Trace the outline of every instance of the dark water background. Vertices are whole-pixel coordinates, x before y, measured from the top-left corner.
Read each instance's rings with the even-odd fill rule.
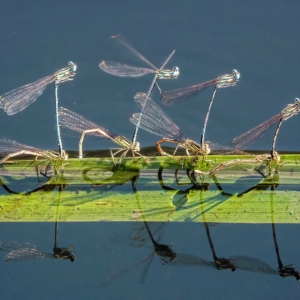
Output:
[[[161,81],[160,86],[164,90],[196,84],[230,72],[234,67],[240,71],[241,79],[236,86],[219,91],[208,125],[207,140],[227,144],[236,136],[263,122],[281,111],[289,103],[293,103],[295,97],[300,97],[298,73],[299,51],[299,1],[186,1],[29,1],[5,1],[1,2],[0,23],[0,54],[2,58],[0,80],[0,94],[36,80],[66,66],[71,59],[79,66],[74,81],[61,85],[59,91],[60,105],[79,113],[111,131],[131,138],[134,127],[128,120],[137,109],[133,99],[135,92],[146,92],[154,76],[148,75],[138,79],[127,79],[115,77],[102,72],[97,65],[105,58],[144,67],[114,48],[110,36],[121,33],[149,60],[159,67],[172,50],[177,50],[168,67],[179,66],[181,73],[176,81]],[[54,89],[49,86],[42,96],[26,110],[14,116],[8,116],[2,112],[0,126],[5,130],[0,134],[27,144],[45,149],[55,149],[57,144],[53,128],[55,124]],[[210,89],[196,99],[164,109],[189,138],[199,141],[200,131],[212,91]],[[299,150],[299,140],[294,129],[300,124],[297,116],[282,125],[277,143],[277,150]],[[153,145],[159,138],[143,131],[137,137],[143,147]],[[273,131],[252,147],[256,149],[270,149]],[[112,142],[103,141],[99,143],[86,144],[89,149],[109,148]],[[64,139],[65,149],[77,149],[77,141]],[[156,89],[152,99],[159,102],[159,93]]]
[[[131,138],[134,127],[128,120],[137,109],[133,99],[135,92],[146,92],[152,79],[152,74],[138,79],[126,79],[110,76],[99,69],[98,65],[104,58],[141,66],[114,47],[108,37],[120,33],[124,34],[141,53],[156,66],[160,66],[172,50],[177,50],[168,67],[179,66],[181,73],[177,81],[162,81],[160,85],[163,91],[199,83],[229,72],[234,68],[240,70],[241,78],[236,87],[219,90],[208,125],[207,139],[227,145],[232,138],[263,122],[279,112],[300,95],[299,86],[299,1],[147,1],[12,1],[2,0],[0,6],[0,54],[1,60],[0,95],[50,74],[63,67],[72,59],[79,67],[74,81],[62,84],[59,90],[60,105],[76,112],[116,133]],[[17,263],[7,263],[0,260],[1,299],[118,299],[122,298],[143,299],[200,299],[293,299],[299,295],[299,283],[295,279],[247,272],[234,273],[212,269],[186,268],[173,268],[161,265],[158,256],[154,258],[144,285],[139,284],[144,265],[134,268],[105,287],[101,285],[116,271],[144,258],[151,253],[151,249],[133,249],[127,239],[132,223],[61,223],[59,239],[64,246],[75,245],[78,259],[73,265],[67,261],[46,260]],[[1,110],[0,127],[1,135],[38,148],[56,149],[54,93],[53,87],[48,87],[41,97],[24,111],[14,116],[8,116]],[[220,256],[247,255],[258,258],[277,268],[271,225],[220,224],[211,230],[216,250]],[[212,260],[204,227],[187,224],[169,224],[162,242],[172,245],[178,252],[190,254]],[[197,141],[212,91],[211,89],[195,99],[164,109],[188,137]],[[29,242],[51,252],[54,236],[54,223],[33,224],[1,223],[1,240],[13,240]],[[298,225],[278,225],[276,227],[282,257],[286,264],[299,261]],[[300,142],[298,137],[299,115],[282,124],[277,142],[277,150],[299,151]],[[152,146],[159,138],[141,130],[138,137],[142,146]],[[273,131],[254,145],[254,149],[270,149]],[[103,149],[111,147],[110,141],[86,144],[89,149]],[[65,149],[76,150],[79,142],[63,139]],[[159,94],[156,89],[152,99],[159,102]]]

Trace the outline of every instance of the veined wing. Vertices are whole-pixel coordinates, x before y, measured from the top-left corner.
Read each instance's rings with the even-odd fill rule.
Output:
[[[80,138],[83,132],[83,131],[87,130],[96,129],[100,129],[104,134],[97,132],[88,133],[86,136],[91,136],[101,138],[108,138],[108,136],[112,138],[116,138],[117,136],[108,130],[88,120],[76,113],[69,110],[65,108],[61,107],[59,110],[59,116],[60,124],[62,128],[62,134],[66,135],[70,137],[76,137]],[[72,136],[71,133],[73,130],[74,134]]]
[[[275,275],[279,275],[279,271],[270,267],[269,265],[262,261],[258,259],[252,257],[244,256],[233,256],[229,258],[233,261],[235,266],[239,269],[241,269],[247,271],[255,272],[272,274]]]
[[[176,253],[176,257],[173,262],[170,262],[168,258],[162,258],[162,260],[166,265],[176,267],[209,267],[216,268],[215,263],[212,261],[207,261],[199,257],[198,257],[191,255]]]
[[[227,146],[216,143],[209,141],[206,142],[208,144],[212,155],[251,155],[251,153],[248,153],[230,146]]]
[[[36,248],[36,246],[29,243],[24,242],[8,241],[0,241],[0,250],[4,251],[9,252],[13,250],[25,248]]]
[[[9,115],[13,115],[23,110],[36,100],[44,91],[50,83],[54,82],[55,78],[55,74],[45,77],[30,84],[21,87],[11,91],[1,96],[1,102],[0,107],[4,104],[4,111]]]
[[[172,52],[161,67],[160,70],[162,70],[172,57],[174,55],[175,51],[174,49]]]
[[[49,258],[53,258],[53,255],[43,252],[36,248],[22,248],[24,249],[19,249],[13,250],[6,255],[5,257],[5,261],[21,261],[34,259],[41,258],[39,259]]]
[[[158,69],[141,54],[131,45],[130,44],[121,34],[119,34],[115,36],[110,37],[112,38],[116,41],[120,43],[120,44],[124,46],[132,53],[137,57],[143,61],[154,70],[156,70]]]
[[[51,258],[54,256],[52,255],[44,252],[40,250],[34,245],[27,243],[23,243],[12,241],[1,241],[0,244],[0,250],[4,251],[9,252],[5,257],[6,262],[7,261],[15,261],[28,260],[38,258]]]
[[[216,85],[218,79],[214,79],[209,81],[195,85],[183,88],[175,89],[170,91],[166,91],[161,97],[161,101],[165,106],[169,106],[174,104],[177,103],[183,102],[196,96],[202,92],[207,88],[213,85]]]
[[[99,64],[99,68],[105,72],[115,76],[124,77],[140,77],[150,73],[156,73],[156,71],[148,68],[144,68],[136,67],[125,64],[115,62],[107,61],[103,61]]]
[[[128,235],[129,239],[133,240],[132,241],[132,245],[135,247],[141,247],[147,244],[151,239],[151,238],[144,222],[135,222],[131,230]],[[162,231],[166,224],[166,222],[147,222],[148,227],[153,237]]]
[[[151,98],[147,99],[146,94],[142,93],[137,93],[134,98],[135,102],[141,110],[143,107],[143,114],[134,114],[130,120],[133,124],[137,125],[141,117],[140,123],[140,127],[145,130],[157,135],[167,138],[175,139],[184,142],[187,138],[181,131],[177,125],[173,122]]]
[[[26,150],[36,152],[43,151],[43,150],[25,145],[17,142],[13,140],[8,139],[4,137],[0,136],[0,152],[18,152],[16,151]]]
[[[264,135],[269,128],[281,119],[282,115],[283,114],[278,114],[265,122],[256,127],[241,135],[233,139],[230,145],[236,148],[236,149],[240,149],[242,150],[246,149],[251,145],[258,139]]]

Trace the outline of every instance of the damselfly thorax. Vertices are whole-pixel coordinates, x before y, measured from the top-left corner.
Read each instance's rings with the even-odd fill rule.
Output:
[[[232,74],[226,74],[218,77],[217,83],[216,87],[219,88],[224,88],[232,86],[235,86],[237,81],[238,81],[240,77],[240,73],[235,69],[233,69]]]
[[[191,154],[195,156],[200,155],[207,156],[210,152],[210,148],[208,144],[204,144],[203,148],[197,143],[196,142],[189,139],[187,139],[183,142],[182,142],[178,140],[166,138],[162,138],[164,139],[159,140],[156,144],[158,150],[161,155],[166,155],[171,157],[175,155],[177,151],[178,148],[181,147],[185,149],[186,153],[189,157],[190,153],[189,152],[190,150]],[[169,142],[172,143],[177,144],[177,148],[176,146],[174,153],[172,155],[167,153],[162,149],[161,144],[165,142]]]
[[[284,121],[288,119],[294,115],[298,114],[299,110],[300,110],[299,108],[300,102],[299,98],[295,98],[295,102],[294,104],[290,104],[283,110],[282,111],[282,120]]]
[[[55,83],[57,84],[72,80],[74,79],[72,78],[76,75],[77,65],[71,61],[68,63],[68,67],[64,68],[61,69],[56,72],[55,73]]]
[[[172,70],[168,69],[157,70],[157,80],[162,79],[177,79],[179,75],[180,74],[179,69],[176,65]]]
[[[140,151],[140,144],[141,143],[137,142],[133,145],[132,144],[128,139],[122,136],[117,136],[115,139],[115,143],[116,143],[121,146],[125,148],[132,149],[134,151]]]

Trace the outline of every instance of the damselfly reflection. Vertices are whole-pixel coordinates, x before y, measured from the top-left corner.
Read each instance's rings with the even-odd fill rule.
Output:
[[[178,210],[182,208],[188,203],[189,199],[195,196],[199,191],[199,190],[203,190],[207,191],[209,188],[210,184],[204,182],[198,183],[194,173],[193,170],[189,169],[186,170],[186,174],[190,182],[186,184],[187,183],[181,183],[179,182],[178,173],[179,169],[175,169],[175,176],[176,182],[178,186],[191,185],[190,187],[184,190],[173,188],[168,186],[164,183],[163,176],[163,170],[166,168],[161,167],[158,172],[158,180],[160,185],[163,190],[170,192],[174,194],[172,198],[172,204],[177,208],[174,210]]]
[[[168,259],[169,261],[173,261],[177,255],[170,246],[163,244],[158,242],[165,228],[167,222],[147,222],[140,203],[136,186],[136,182],[139,177],[139,174],[131,179],[132,183],[132,187],[134,192],[137,203],[142,220],[134,223],[131,230],[128,235],[128,236],[132,243],[132,246],[136,248],[141,248],[147,245],[151,241],[154,250],[152,254],[146,258],[123,269],[112,275],[103,285],[106,285],[116,278],[122,275],[129,270],[147,262],[147,264],[142,274],[141,279],[141,283],[144,283],[146,278],[147,273],[155,255],[158,255],[160,259]],[[158,239],[154,237],[160,235]]]
[[[137,177],[132,180],[132,184],[133,190],[135,195],[139,210],[141,214],[143,221],[134,223],[133,227],[130,233],[129,232],[129,237],[132,241],[132,245],[135,247],[141,247],[145,245],[150,241],[152,242],[154,249],[154,253],[161,257],[167,257],[172,260],[176,259],[176,255],[173,251],[170,246],[159,244],[156,240],[155,242],[154,236],[163,230],[163,229],[167,222],[147,222],[144,214],[138,197],[138,193],[136,187],[136,181]]]
[[[5,261],[23,261],[35,259],[40,259],[51,258],[69,260],[73,263],[75,260],[74,247],[70,246],[67,248],[54,248],[53,253],[48,253],[41,250],[35,245],[28,243],[24,243],[12,241],[0,241],[0,250],[7,252],[10,252],[4,257]]]
[[[120,34],[116,36],[112,36],[113,39],[117,41],[133,54],[136,58],[137,57],[148,65],[152,69],[146,68],[142,68],[130,66],[125,64],[107,61],[102,61],[99,66],[102,70],[112,75],[123,77],[139,77],[151,73],[155,73],[155,76],[153,80],[147,93],[147,99],[149,99],[156,84],[161,93],[161,91],[157,83],[161,79],[176,79],[179,75],[179,68],[175,66],[172,70],[168,69],[164,69],[165,66],[171,58],[175,52],[175,49],[163,64],[159,70],[143,56],[126,41]],[[136,123],[136,128],[133,137],[132,144],[135,144],[140,120]],[[143,113],[143,109],[142,107],[141,113]]]
[[[42,259],[49,258],[69,260],[74,263],[75,259],[75,251],[74,246],[70,246],[66,248],[62,248],[58,247],[58,212],[61,196],[62,191],[64,187],[63,185],[59,185],[58,201],[57,206],[56,214],[55,231],[55,239],[54,244],[53,253],[45,252],[41,250],[35,245],[28,243],[24,242],[8,241],[0,241],[0,250],[7,252],[9,252],[5,257],[5,261],[23,261],[35,259]]]
[[[209,173],[211,176],[224,167],[229,166],[246,163],[259,163],[267,161],[274,161],[278,163],[280,162],[280,158],[278,154],[275,150],[275,144],[279,129],[283,121],[284,121],[295,115],[297,115],[300,109],[300,101],[297,97],[295,100],[295,104],[290,104],[279,114],[275,116],[251,130],[237,137],[232,140],[231,145],[237,149],[245,150],[246,149],[255,142],[266,133],[266,131],[272,127],[275,123],[279,121],[279,122],[274,135],[272,144],[271,155],[260,155],[252,159],[238,159],[222,163]]]
[[[274,218],[274,191],[278,186],[277,181],[278,179],[276,175],[276,180],[272,182],[269,177],[269,185],[267,185],[268,189],[270,186],[270,203],[271,209],[272,231],[273,238],[278,266],[276,270],[264,262],[258,259],[252,257],[246,256],[235,256],[231,257],[231,258],[237,266],[237,268],[246,271],[260,273],[264,273],[272,275],[278,275],[283,278],[291,277],[295,277],[296,280],[300,281],[300,272],[295,269],[292,264],[284,266],[281,259],[279,251],[279,247],[277,241]]]
[[[213,143],[205,143],[204,147],[186,137],[179,128],[166,114],[152,99],[147,99],[146,94],[142,93],[137,93],[134,98],[136,103],[139,108],[144,108],[144,114],[135,113],[130,120],[135,125],[140,121],[140,127],[145,130],[159,136],[164,137],[156,143],[157,148],[160,154],[160,155],[174,156],[176,153],[179,146],[185,149],[187,156],[190,156],[189,150],[194,157],[192,161],[196,160],[198,155],[203,155],[204,159],[212,150],[220,150],[224,153],[231,154],[245,154],[241,151],[230,147],[223,146]],[[178,145],[172,155],[169,154],[162,150],[161,143],[168,142],[173,143]]]
[[[46,161],[36,166],[37,174],[39,177],[39,173],[49,178],[47,175],[48,168],[45,166],[55,159],[55,164],[54,169],[56,173],[57,160],[60,160],[62,168],[64,165],[62,161],[68,159],[68,154],[64,151],[62,152],[62,156],[59,156],[59,153],[52,151],[47,150],[43,150],[22,144],[4,137],[0,136],[0,152],[7,154],[5,157],[0,160],[0,164],[5,162],[14,157],[21,155],[30,155],[35,156],[36,161],[38,157],[46,159]],[[45,167],[45,172],[43,173],[42,171]]]
[[[140,149],[140,145],[137,141],[134,145],[126,138],[122,136],[119,136],[100,126],[88,120],[76,113],[61,107],[59,111],[60,119],[60,124],[62,128],[62,134],[71,137],[76,138],[80,138],[79,145],[79,158],[82,158],[82,147],[83,141],[86,137],[96,139],[102,138],[106,138],[110,140],[123,148],[111,148],[110,151],[113,162],[115,163],[114,159],[116,154],[123,152],[124,153],[120,156],[119,163],[121,163],[122,158],[126,157],[127,153],[131,151],[134,158],[135,154],[140,157],[147,161],[148,159],[139,153]],[[112,150],[118,150],[114,154]]]
[[[215,79],[195,85],[189,87],[176,89],[175,90],[167,91],[161,96],[161,101],[164,105],[168,106],[177,103],[185,101],[192,98],[196,96],[211,86],[215,86],[214,90],[209,106],[204,122],[201,137],[200,144],[203,149],[205,143],[204,139],[205,135],[206,127],[211,109],[213,103],[215,98],[216,93],[219,88],[224,88],[232,86],[235,86],[240,77],[240,73],[234,69],[231,74],[227,74],[220,76]]]
[[[43,93],[47,86],[54,82],[55,84],[56,115],[56,124],[58,140],[59,148],[59,156],[64,156],[62,145],[59,129],[58,112],[58,88],[59,84],[68,81],[72,80],[76,73],[77,65],[70,61],[67,67],[59,70],[52,75],[47,76],[39,80],[16,89],[9,92],[1,96],[0,97],[0,108],[4,108],[4,111],[9,115],[13,115],[25,109],[31,104]]]

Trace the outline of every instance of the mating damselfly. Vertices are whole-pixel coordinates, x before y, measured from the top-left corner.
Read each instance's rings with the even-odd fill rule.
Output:
[[[215,86],[215,87],[209,106],[204,122],[201,137],[200,143],[203,148],[205,143],[204,140],[207,122],[216,93],[218,89],[233,86],[235,86],[240,77],[240,73],[235,69],[233,69],[232,74],[227,74],[220,76],[215,79],[210,80],[199,84],[183,88],[175,89],[170,91],[166,91],[161,97],[161,101],[164,105],[168,106],[177,103],[185,101],[192,98],[196,96],[211,86]]]
[[[134,158],[135,154],[143,158],[147,161],[146,157],[145,157],[139,153],[140,149],[140,145],[137,141],[134,145],[126,138],[122,136],[119,136],[100,126],[88,120],[76,113],[69,110],[65,108],[61,107],[59,110],[60,121],[60,125],[62,129],[62,134],[71,137],[76,138],[80,138],[79,145],[79,158],[82,158],[82,144],[85,137],[97,139],[102,138],[106,138],[112,141],[123,148],[111,148],[110,150],[111,156],[114,163],[114,156],[122,151],[123,153],[120,157],[120,164],[123,157],[125,157],[130,149]],[[113,153],[112,149],[113,150],[118,150],[117,152]]]
[[[276,115],[265,122],[252,129],[245,133],[233,139],[230,145],[236,148],[235,149],[245,150],[246,149],[255,142],[266,133],[266,131],[272,127],[275,123],[279,121],[274,135],[272,144],[271,155],[260,155],[251,159],[238,159],[222,163],[209,173],[210,176],[214,174],[221,169],[228,166],[245,163],[258,163],[266,161],[274,161],[278,163],[280,162],[280,157],[275,150],[275,144],[278,133],[282,122],[299,113],[300,102],[299,98],[295,98],[295,104],[289,104],[281,113]]]
[[[151,98],[147,99],[147,95],[144,93],[137,93],[134,98],[135,101],[138,107],[144,109],[144,114],[137,113],[133,114],[133,118],[129,118],[131,122],[136,125],[140,119],[140,127],[145,130],[152,133],[164,137],[156,143],[157,149],[161,155],[174,156],[179,146],[184,148],[188,157],[190,155],[189,150],[194,155],[194,159],[196,159],[197,155],[203,155],[203,157],[209,154],[211,150],[221,150],[225,154],[234,153],[245,154],[244,152],[224,146],[209,142],[205,143],[203,147],[197,143],[187,138],[180,129],[166,114]],[[178,144],[173,154],[173,155],[166,153],[161,147],[161,143],[168,142]]]
[[[70,60],[67,67],[59,70],[53,74],[42,78],[34,82],[13,90],[0,96],[0,108],[4,108],[4,111],[9,115],[13,115],[20,112],[26,108],[31,104],[43,93],[47,86],[54,82],[55,84],[55,90],[56,112],[56,124],[58,140],[59,151],[59,155],[63,157],[63,152],[59,126],[58,113],[58,88],[59,84],[64,82],[73,80],[76,73],[77,65]]]
[[[37,157],[45,158],[48,162],[54,160],[56,161],[54,169],[56,170],[56,164],[58,159],[60,159],[61,161],[61,165],[63,166],[62,160],[67,160],[68,159],[68,155],[63,149],[62,154],[62,156],[59,156],[59,153],[52,151],[47,150],[43,150],[33,147],[22,144],[10,139],[0,136],[0,152],[4,153],[7,155],[5,157],[0,160],[0,164],[1,164],[13,157],[15,157],[21,155],[32,155],[36,157],[37,160]],[[39,168],[41,173],[43,167],[44,163],[37,167],[37,171]],[[44,174],[42,174],[46,176],[48,175]]]

